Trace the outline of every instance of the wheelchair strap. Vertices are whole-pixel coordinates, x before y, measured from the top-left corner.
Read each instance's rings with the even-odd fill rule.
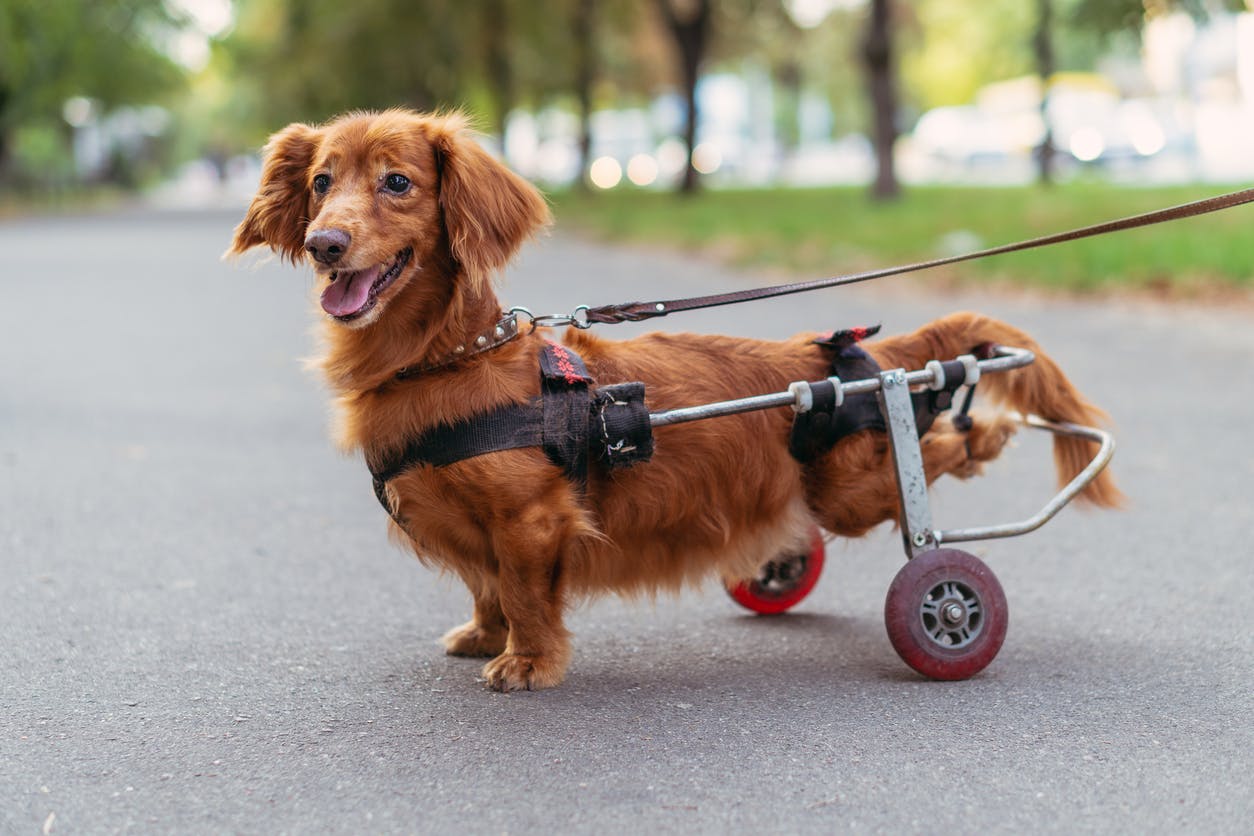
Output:
[[[799,462],[808,463],[828,452],[843,438],[866,429],[886,431],[887,427],[875,393],[863,393],[846,396],[843,404],[837,407],[834,386],[828,383],[824,386],[814,386],[815,403],[808,412],[800,413],[795,417],[789,441],[790,454]],[[881,369],[874,359],[856,343],[880,331],[879,325],[867,328],[857,328],[834,332],[813,342],[834,351],[830,374],[845,382],[878,377]],[[963,375],[955,373],[947,376],[945,386],[938,390],[927,390],[911,394],[918,436],[922,437],[931,427],[937,417],[952,406],[954,392],[963,384]]]
[[[594,454],[608,471],[650,459],[653,443],[642,383],[625,383],[591,389],[592,379],[579,355],[563,346],[546,340],[540,356],[541,395],[523,403],[507,404],[450,424],[435,426],[398,448],[367,460],[377,500],[399,524],[386,492],[386,483],[419,465],[439,467],[489,453],[526,447],[539,447],[581,491],[586,489],[590,455]]]

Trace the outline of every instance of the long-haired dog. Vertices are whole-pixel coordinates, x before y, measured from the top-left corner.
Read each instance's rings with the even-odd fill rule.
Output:
[[[457,573],[473,595],[473,618],[444,636],[448,654],[491,657],[482,671],[490,687],[501,690],[546,688],[561,682],[571,656],[563,614],[570,601],[592,593],[672,590],[716,573],[729,582],[755,576],[762,563],[803,543],[814,522],[833,535],[856,537],[898,514],[899,503],[886,434],[873,428],[854,433],[804,465],[789,453],[792,412],[786,407],[658,428],[651,461],[612,471],[594,461],[578,481],[536,446],[503,450],[439,465],[420,463],[391,476],[379,493],[393,515],[392,530],[423,562]],[[375,461],[433,430],[538,397],[540,355],[552,333],[541,329],[478,350],[503,313],[491,280],[525,240],[551,220],[545,201],[533,187],[493,159],[468,134],[463,117],[392,111],[348,114],[322,126],[290,124],[267,144],[260,188],[234,234],[230,255],[264,244],[295,264],[308,259],[317,273],[327,349],[320,365],[337,398],[339,445]],[[563,338],[598,384],[644,381],[649,409],[656,411],[785,390],[792,381],[822,379],[831,373],[832,353],[809,332],[781,342],[661,333],[615,342],[569,328]],[[914,368],[991,344],[1019,345],[1037,352],[1037,363],[981,382],[995,401],[1051,420],[1091,423],[1102,418],[1027,334],[985,316],[961,312],[910,333],[865,344],[882,368]],[[966,479],[999,454],[1016,425],[1009,416],[978,417],[965,433],[938,420],[921,441],[928,481],[947,473]],[[1069,481],[1090,458],[1092,443],[1062,436],[1054,441],[1058,476]],[[1082,497],[1103,507],[1117,504],[1121,495],[1105,472],[1086,488]]]

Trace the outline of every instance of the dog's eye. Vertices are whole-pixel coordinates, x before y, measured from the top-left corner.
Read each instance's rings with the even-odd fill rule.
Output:
[[[325,194],[330,187],[331,179],[327,174],[318,174],[313,179],[313,185],[314,191],[318,194]]]
[[[395,194],[402,194],[408,190],[412,182],[403,175],[394,173],[389,175],[385,178],[384,185],[387,190]]]

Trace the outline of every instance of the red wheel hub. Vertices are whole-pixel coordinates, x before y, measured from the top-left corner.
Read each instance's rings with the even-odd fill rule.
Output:
[[[812,590],[820,577],[825,561],[825,548],[820,530],[816,526],[811,529],[809,544],[806,550],[781,556],[764,565],[757,578],[728,588],[729,595],[742,606],[758,614],[771,615],[785,612],[805,598]]]

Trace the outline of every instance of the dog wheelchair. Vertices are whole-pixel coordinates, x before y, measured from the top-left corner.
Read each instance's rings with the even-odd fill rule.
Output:
[[[922,370],[889,369],[867,379],[842,381],[835,376],[821,381],[792,383],[787,391],[648,414],[650,426],[655,427],[790,405],[799,417],[815,409],[819,401],[839,410],[848,396],[873,393],[887,432],[901,507],[899,522],[907,562],[888,587],[884,612],[889,641],[905,663],[923,676],[940,680],[961,680],[977,674],[995,658],[1004,641],[1009,621],[1006,597],[995,575],[979,558],[948,544],[1020,536],[1041,527],[1058,513],[1106,467],[1114,452],[1114,436],[1098,428],[1047,421],[1032,415],[1018,416],[1027,428],[1090,440],[1100,445],[1092,460],[1037,513],[1026,519],[1005,524],[951,529],[935,529],[931,514],[912,389],[939,392],[966,386],[967,400],[955,420],[964,420],[973,389],[982,375],[999,373],[1027,366],[1037,359],[1030,350],[994,345],[985,360],[967,354],[950,361],[930,361]],[[816,525],[803,552],[779,556],[765,563],[756,578],[727,589],[734,601],[757,614],[770,615],[786,612],[806,597],[817,583],[825,561],[824,540]]]

